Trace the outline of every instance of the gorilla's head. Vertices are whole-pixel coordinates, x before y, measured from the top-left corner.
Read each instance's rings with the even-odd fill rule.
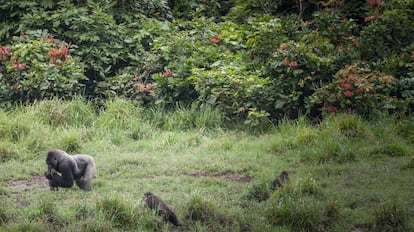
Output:
[[[54,169],[58,170],[57,169],[58,165],[58,157],[57,153],[53,150],[52,150],[48,152],[46,159],[46,163],[48,167],[49,170]]]

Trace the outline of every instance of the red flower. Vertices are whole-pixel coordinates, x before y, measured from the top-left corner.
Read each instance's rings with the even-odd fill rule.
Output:
[[[68,49],[66,46],[62,45],[58,48],[60,49],[54,48],[50,49],[48,53],[49,59],[49,63],[52,64],[57,64],[67,60],[68,53]]]
[[[298,66],[298,62],[296,61],[292,61],[287,65],[290,67],[297,67]]]
[[[359,39],[353,39],[352,41],[355,46],[359,47],[360,46],[360,42]]]
[[[173,75],[173,71],[171,69],[167,69],[164,73],[164,77],[168,77]]]
[[[214,39],[215,37],[218,41],[219,40],[221,39],[221,35],[218,33],[217,32],[214,36]]]
[[[346,90],[351,89],[352,85],[351,87],[351,84],[347,83],[340,83],[339,87],[340,85],[340,88],[344,89],[348,89]]]
[[[371,7],[373,7],[378,4],[378,0],[369,0],[368,5]]]
[[[219,42],[221,39],[221,35],[218,33],[214,33],[216,34],[212,37],[211,37],[208,39],[209,41],[212,45],[216,45],[218,41]]]
[[[0,49],[0,61],[6,60],[11,56],[10,49],[9,47],[5,46],[1,46]]]
[[[26,68],[26,63],[13,63],[12,66],[15,70],[22,70]]]
[[[344,96],[349,97],[349,98],[353,96],[353,93],[351,91],[347,90],[348,91],[344,92]]]
[[[217,45],[215,44],[219,41],[217,39],[213,37],[214,38],[210,38],[208,39],[209,41],[212,45]]]
[[[148,91],[152,90],[153,88],[153,84],[151,83],[147,83],[145,87]]]
[[[44,36],[45,40],[50,43],[55,44],[56,44],[56,42],[54,38],[53,39],[53,35],[49,34],[48,34]]]
[[[328,106],[327,107],[327,111],[331,113],[336,113],[337,112],[337,108],[335,106],[331,105],[330,105]]]
[[[365,17],[364,21],[366,22],[370,22],[374,21],[378,19],[377,16],[373,15]]]
[[[359,94],[364,92],[364,89],[360,87],[359,87],[354,91]]]
[[[357,79],[354,75],[350,75],[348,78],[348,82],[352,82],[350,83],[355,82],[357,81]]]

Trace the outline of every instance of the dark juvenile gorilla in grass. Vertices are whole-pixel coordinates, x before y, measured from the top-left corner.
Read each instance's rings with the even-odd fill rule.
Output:
[[[162,200],[159,196],[157,196],[151,192],[146,192],[144,195],[144,201],[146,206],[152,210],[155,210],[158,214],[162,216],[176,226],[180,226],[182,225],[178,220],[176,215],[169,205]]]
[[[72,187],[75,181],[79,188],[86,191],[90,191],[91,189],[92,180],[95,176],[95,163],[93,157],[88,155],[80,154],[72,156],[61,150],[54,149],[47,152],[46,163],[48,167],[47,171],[45,172],[45,176],[49,181],[49,185],[51,190],[57,190],[59,187],[68,188]]]

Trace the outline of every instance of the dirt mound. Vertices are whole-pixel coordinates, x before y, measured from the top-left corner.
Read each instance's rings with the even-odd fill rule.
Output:
[[[36,176],[32,176],[30,179],[20,180],[11,180],[6,183],[6,186],[9,188],[27,188],[35,186],[47,186],[47,180],[44,176],[40,175],[34,175]]]
[[[249,176],[244,176],[240,175],[230,172],[214,172],[201,171],[197,172],[188,174],[189,176],[198,177],[209,177],[225,179],[230,181],[243,183],[245,182],[249,182],[253,180],[253,177]]]

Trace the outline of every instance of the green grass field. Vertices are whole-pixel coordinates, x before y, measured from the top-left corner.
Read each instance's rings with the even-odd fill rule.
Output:
[[[69,102],[55,100],[39,102],[33,105],[9,111],[0,111],[0,231],[260,231],[414,231],[414,118],[378,117],[368,121],[351,114],[344,114],[328,117],[318,124],[313,124],[304,118],[294,121],[284,120],[267,130],[258,131],[236,123],[228,127],[218,111],[211,109],[200,110],[195,107],[180,107],[170,112],[155,108],[144,110],[120,99],[109,101],[99,112],[80,98]],[[82,192],[77,186],[50,192],[43,174],[46,170],[45,157],[47,149],[58,148],[71,154],[80,153],[90,154],[96,159],[97,171],[92,192]],[[166,201],[175,211],[183,226],[176,227],[143,206],[143,193],[151,191]],[[283,169],[290,173],[290,183],[274,191],[270,189],[271,182]]]

